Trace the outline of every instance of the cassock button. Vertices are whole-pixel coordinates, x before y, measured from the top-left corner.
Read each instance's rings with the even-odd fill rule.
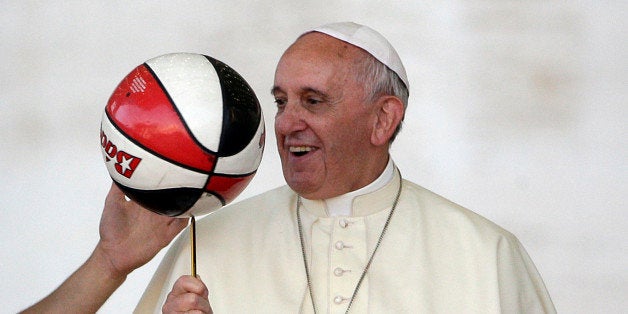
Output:
[[[345,248],[346,247],[344,243],[342,241],[338,241],[335,243],[335,247],[337,250],[341,250]]]
[[[341,296],[337,296],[335,297],[334,298],[334,303],[337,304],[341,304],[347,299]]]
[[[333,270],[335,276],[339,277],[343,275],[345,271],[345,270],[339,267],[337,268],[335,268],[334,271]]]
[[[341,228],[347,228],[349,224],[348,220],[343,218],[339,220],[339,224]]]

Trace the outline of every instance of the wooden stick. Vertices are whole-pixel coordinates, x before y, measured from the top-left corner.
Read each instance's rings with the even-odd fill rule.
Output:
[[[194,216],[191,216],[190,227],[190,234],[191,256],[191,274],[194,278],[195,277],[197,276],[196,269],[196,234],[195,225],[196,225]]]

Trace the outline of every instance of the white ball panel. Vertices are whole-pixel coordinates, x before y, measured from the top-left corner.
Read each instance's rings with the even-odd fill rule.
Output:
[[[223,207],[221,201],[215,196],[209,193],[203,193],[199,198],[197,202],[194,204],[192,208],[185,213],[177,217],[182,217],[199,216],[211,213]]]
[[[215,69],[206,57],[202,55],[189,53],[175,53],[161,56],[147,61],[148,66],[153,70],[174,102],[183,119],[188,126],[193,136],[205,147],[214,152],[218,151],[222,129],[223,114],[222,93],[220,81]]]
[[[239,175],[256,171],[261,161],[263,153],[264,146],[261,142],[261,137],[265,135],[265,127],[263,115],[261,115],[260,122],[257,130],[252,139],[244,149],[238,153],[234,155],[226,157],[218,157],[214,173]]]
[[[206,182],[208,175],[180,167],[158,157],[145,150],[129,140],[115,128],[105,113],[102,118],[101,131],[101,145],[103,156],[108,171],[115,181],[131,188],[147,190],[171,188],[184,187],[203,188]],[[126,175],[120,174],[119,169]],[[115,168],[118,164],[118,170]]]

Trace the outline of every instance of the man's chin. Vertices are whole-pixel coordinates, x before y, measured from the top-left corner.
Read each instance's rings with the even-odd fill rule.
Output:
[[[286,178],[286,181],[290,188],[302,197],[309,199],[315,199],[317,189],[316,189],[314,185],[311,181],[301,177],[297,178],[291,177],[293,178]]]

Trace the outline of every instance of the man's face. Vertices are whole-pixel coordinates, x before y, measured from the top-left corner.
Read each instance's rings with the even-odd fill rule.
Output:
[[[364,186],[375,179],[360,166],[369,158],[370,138],[373,124],[376,118],[373,107],[364,103],[364,87],[355,81],[354,67],[356,61],[364,52],[353,46],[323,34],[311,33],[302,37],[290,47],[282,57],[276,69],[274,85],[272,92],[276,100],[277,106],[275,129],[279,154],[281,159],[284,177],[291,188],[304,197],[311,199],[323,199],[346,193]]]

